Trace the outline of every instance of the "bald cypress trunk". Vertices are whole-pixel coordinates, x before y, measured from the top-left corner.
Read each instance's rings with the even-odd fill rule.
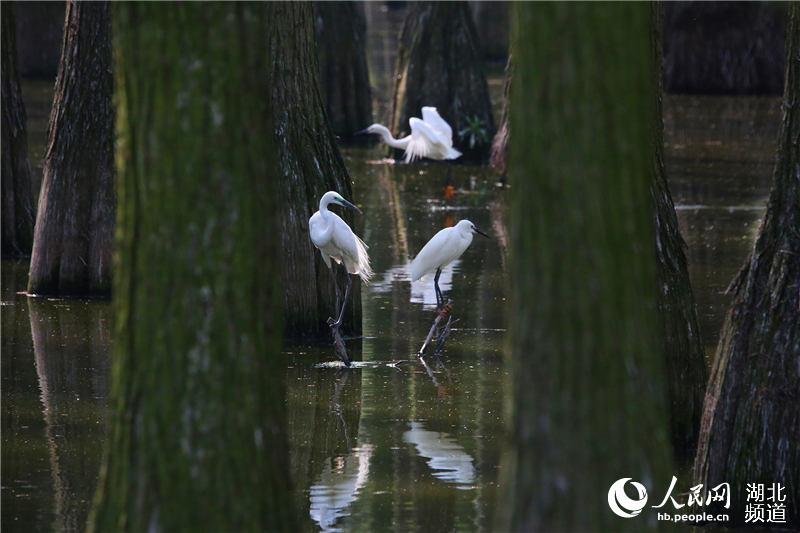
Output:
[[[365,128],[372,123],[372,99],[366,53],[366,21],[363,4],[357,2],[314,2],[317,48],[319,63],[321,89],[325,99],[327,114],[333,131],[342,138],[349,138],[356,132]]]
[[[15,19],[14,4],[10,2],[2,3],[2,76],[2,151],[0,155],[2,162],[2,257],[21,257],[30,255],[33,238],[34,216],[33,201],[31,189],[31,170],[28,154],[25,107],[22,98],[17,67]]]
[[[785,488],[787,521],[800,523],[800,453],[800,403],[797,396],[800,386],[800,235],[800,95],[800,8],[792,3],[788,31],[783,113],[770,199],[752,253],[731,286],[732,303],[722,330],[706,394],[698,450],[694,467],[696,479],[707,487],[728,481],[734,489],[731,509],[745,509],[746,483],[782,483]],[[736,521],[744,518],[741,513],[734,516]]]
[[[116,327],[114,368],[112,374],[112,427],[91,525],[95,531],[259,531],[291,530],[295,521],[288,472],[284,364],[280,354],[280,294],[277,184],[282,180],[272,120],[286,109],[273,109],[269,100],[264,29],[282,23],[267,16],[268,7],[263,3],[211,4],[128,3],[115,5],[115,70],[119,113],[117,151],[119,179],[118,256],[115,284]]]
[[[46,295],[79,296],[111,296],[111,252],[114,216],[113,165],[113,123],[110,25],[112,21],[108,2],[87,3],[70,1],[67,5],[63,48],[50,119],[48,146],[38,207],[28,287],[30,293]]]
[[[652,6],[654,35],[653,39],[654,63],[656,67],[657,85],[654,113],[654,168],[651,192],[654,208],[655,237],[657,266],[658,311],[667,369],[671,435],[675,456],[682,461],[690,462],[695,452],[707,376],[704,354],[685,253],[686,245],[680,233],[676,213],[668,184],[663,154],[663,124],[662,111],[663,77],[662,73],[661,6],[657,4]]]
[[[507,168],[507,153],[510,134],[509,121],[510,91],[513,74],[513,60],[512,55],[509,55],[505,71],[503,110],[499,128],[493,139],[491,149],[490,163],[493,169],[504,178],[506,176]]]
[[[326,319],[334,314],[335,296],[332,272],[325,265],[310,240],[307,221],[318,208],[320,198],[327,190],[334,190],[353,201],[350,180],[324,112],[324,102],[320,93],[314,31],[313,6],[309,3],[274,3],[267,4],[269,24],[267,34],[269,90],[267,95],[275,112],[275,134],[280,156],[278,162],[281,173],[277,179],[282,210],[281,225],[281,254],[285,260],[283,265],[285,325],[286,334],[292,336],[328,336]],[[347,332],[361,333],[360,283],[355,279],[344,327]],[[335,271],[341,287],[345,286],[345,273],[339,266]],[[352,216],[348,213],[339,213],[356,230]]]
[[[410,117],[421,117],[421,106],[436,106],[440,114],[452,127],[454,146],[463,153],[465,158],[484,159],[488,157],[495,127],[488,90],[482,67],[482,54],[476,29],[467,2],[415,2],[410,4],[401,35],[395,78],[390,128],[396,136],[410,133],[409,121]]]
[[[515,132],[510,145],[509,176],[514,186],[511,213],[511,419],[510,447],[503,466],[505,493],[500,530],[533,531],[644,530],[656,523],[651,519],[622,520],[610,512],[605,496],[611,483],[626,475],[646,484],[648,491],[667,485],[671,468],[663,357],[660,348],[656,310],[656,272],[649,190],[652,178],[652,123],[655,87],[650,42],[650,11],[645,4],[549,4],[517,4],[513,30],[516,40],[510,121]]]

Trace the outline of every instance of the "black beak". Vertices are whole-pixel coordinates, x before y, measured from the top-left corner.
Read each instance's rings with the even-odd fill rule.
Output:
[[[355,205],[344,199],[341,199],[341,205],[350,209],[356,210],[359,214],[363,214],[361,210]]]
[[[353,136],[357,136],[366,135],[370,133],[367,128],[362,130],[360,130],[354,133]]]
[[[488,235],[476,227],[473,227],[473,230],[477,233],[487,238],[490,238],[489,235]]]

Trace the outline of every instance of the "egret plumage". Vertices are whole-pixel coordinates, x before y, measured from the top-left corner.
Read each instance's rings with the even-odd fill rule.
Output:
[[[358,275],[364,283],[368,283],[373,274],[371,267],[366,245],[338,215],[328,209],[329,205],[333,204],[338,205],[361,212],[357,207],[345,199],[338,193],[334,191],[328,191],[321,197],[319,204],[319,209],[309,220],[309,231],[311,240],[315,247],[319,250],[324,262],[329,268],[333,269],[333,262],[343,265],[347,272],[347,284],[344,299],[339,307],[339,290],[335,274],[334,279],[337,301],[337,319],[331,323],[332,327],[338,328],[342,321],[351,286],[351,280],[350,275]]]
[[[435,107],[422,107],[422,119],[414,117],[409,119],[411,134],[399,139],[395,139],[387,127],[376,123],[359,133],[367,133],[380,135],[384,143],[394,148],[404,150],[406,164],[422,157],[437,160],[449,160],[456,159],[463,154],[453,147],[452,136],[452,128],[439,114]]]
[[[480,230],[469,220],[460,220],[456,225],[440,230],[425,245],[411,263],[410,269],[412,282],[427,274],[435,271],[434,283],[437,299],[437,306],[441,307],[444,301],[438,282],[442,269],[461,256],[472,242],[475,233],[488,237],[485,233]]]

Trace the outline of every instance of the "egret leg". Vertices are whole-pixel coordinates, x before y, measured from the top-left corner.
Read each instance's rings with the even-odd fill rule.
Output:
[[[332,270],[331,268],[332,276],[334,281],[335,293],[335,309],[334,316],[338,316],[340,309],[340,290],[338,286],[338,281],[337,276],[336,265],[334,264]]]
[[[441,268],[437,268],[436,273],[434,279],[434,283],[437,302],[437,308],[440,308],[444,302],[443,296],[439,287],[438,282],[441,272]]]
[[[351,274],[347,273],[347,281],[344,298],[342,302],[341,308],[338,317],[337,321],[332,325],[337,328],[341,325],[343,318],[344,312],[348,302],[351,288],[352,284]]]

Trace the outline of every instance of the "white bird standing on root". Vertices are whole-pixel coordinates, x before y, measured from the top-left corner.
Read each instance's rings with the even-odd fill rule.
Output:
[[[412,281],[416,281],[426,274],[435,271],[434,283],[437,300],[437,307],[441,307],[444,301],[438,282],[442,269],[461,256],[470,245],[476,232],[488,239],[488,235],[481,231],[469,220],[460,220],[456,225],[441,230],[432,238],[428,241],[412,262],[410,268]]]
[[[341,325],[346,304],[348,300],[351,287],[351,281],[350,274],[358,275],[364,283],[368,283],[373,274],[371,267],[366,245],[339,216],[328,210],[328,205],[335,204],[349,208],[361,213],[359,209],[335,191],[328,191],[322,197],[319,204],[319,209],[309,220],[309,233],[314,246],[318,248],[324,261],[328,268],[333,269],[331,259],[338,264],[343,264],[348,274],[345,295],[340,307],[339,290],[335,272],[332,272],[334,280],[336,294],[337,320],[329,322],[332,328],[337,328]]]
[[[451,160],[456,159],[462,155],[459,151],[453,148],[452,135],[452,128],[439,114],[435,107],[422,107],[422,113],[423,119],[413,117],[409,119],[411,134],[400,139],[395,139],[387,127],[379,124],[374,124],[356,134],[378,134],[386,144],[394,148],[405,150],[405,162],[409,163],[419,158],[425,158],[437,160]]]

